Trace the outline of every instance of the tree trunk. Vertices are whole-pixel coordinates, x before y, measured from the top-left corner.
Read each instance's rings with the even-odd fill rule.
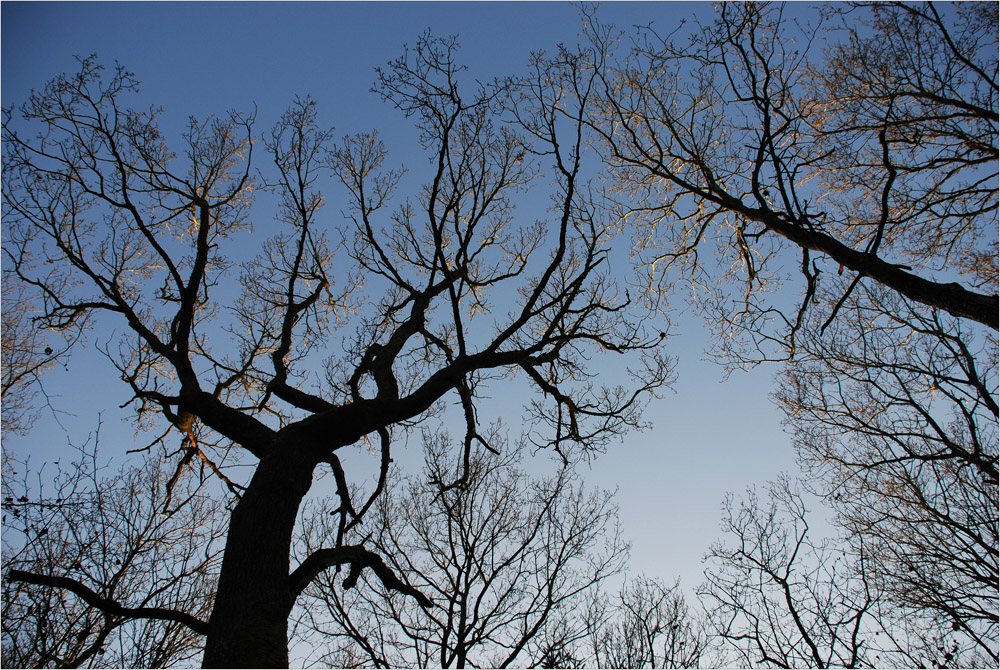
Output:
[[[289,562],[291,539],[300,503],[310,486],[315,462],[302,456],[303,450],[290,446],[284,449],[277,448],[260,462],[244,495],[233,511],[204,654],[203,668],[288,668],[287,620],[292,604],[289,586]]]

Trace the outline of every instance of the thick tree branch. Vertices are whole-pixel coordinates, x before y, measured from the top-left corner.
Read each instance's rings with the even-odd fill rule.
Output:
[[[972,319],[995,329],[1000,328],[1000,296],[975,293],[954,282],[945,284],[931,281],[907,271],[872,254],[855,250],[827,234],[790,223],[770,211],[733,206],[733,210],[762,223],[770,230],[804,248],[821,252],[845,267],[877,281],[911,299],[929,306],[941,309],[956,317]]]
[[[350,563],[352,567],[344,584],[345,589],[353,587],[357,582],[363,568],[371,568],[386,587],[412,597],[423,607],[432,607],[432,601],[416,589],[403,581],[387,566],[380,556],[359,546],[342,546],[344,547],[320,549],[311,554],[289,575],[289,589],[293,601],[319,573],[329,567]]]
[[[39,574],[13,569],[8,572],[8,580],[69,590],[93,607],[107,613],[128,618],[161,620],[181,623],[200,635],[209,635],[209,624],[189,614],[163,608],[150,607],[128,608],[113,600],[102,597],[82,583],[72,578]]]

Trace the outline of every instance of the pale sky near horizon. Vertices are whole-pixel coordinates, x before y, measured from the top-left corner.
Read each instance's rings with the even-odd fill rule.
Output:
[[[397,56],[427,27],[439,35],[459,34],[462,58],[472,77],[486,79],[522,71],[532,50],[553,50],[560,42],[575,43],[580,26],[579,10],[565,3],[4,3],[0,7],[0,94],[4,108],[19,104],[56,74],[75,70],[74,55],[97,53],[106,66],[117,60],[143,82],[140,105],[163,105],[167,120],[180,125],[189,117],[257,106],[257,132],[268,130],[296,94],[309,94],[318,101],[321,122],[337,127],[337,135],[409,123],[368,91],[374,79],[373,68]],[[723,368],[705,359],[705,328],[696,316],[676,317],[667,351],[679,360],[676,383],[650,404],[646,416],[654,428],[612,445],[585,476],[594,485],[619,488],[618,501],[626,536],[633,544],[633,570],[671,581],[677,575],[690,590],[701,581],[701,557],[718,534],[720,507],[725,493],[763,484],[783,471],[796,472],[791,442],[781,429],[781,415],[768,398],[778,367],[763,367],[723,379]],[[68,372],[57,368],[47,381],[59,408],[74,415],[63,420],[69,432],[94,429],[99,410],[118,407],[129,395],[94,349],[74,356]],[[711,14],[709,3],[609,3],[597,10],[600,20],[622,26],[651,23],[669,28],[679,18]],[[5,439],[4,449],[45,451],[45,445],[63,445],[67,437],[46,413],[32,437]],[[104,454],[120,454],[135,445],[103,444]],[[104,421],[119,422],[110,409]]]

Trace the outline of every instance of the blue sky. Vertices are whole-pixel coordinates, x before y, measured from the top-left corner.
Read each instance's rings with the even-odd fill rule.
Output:
[[[521,71],[532,50],[553,50],[560,42],[575,43],[581,23],[577,8],[564,3],[38,3],[4,2],[1,7],[2,106],[18,104],[52,77],[75,68],[74,56],[96,53],[107,66],[117,60],[144,82],[138,106],[163,105],[166,124],[179,128],[190,115],[201,117],[231,109],[258,109],[258,133],[268,129],[297,94],[309,94],[319,102],[321,121],[344,134],[379,128],[391,149],[410,138],[408,122],[369,92],[375,68],[396,56],[426,28],[440,35],[458,34],[470,75],[484,80]],[[780,427],[780,414],[768,399],[775,367],[731,376],[724,385],[722,367],[705,360],[706,330],[695,317],[676,318],[668,352],[679,360],[677,384],[649,407],[647,415],[655,428],[614,445],[595,463],[587,479],[597,486],[618,488],[624,529],[633,546],[633,569],[669,579],[678,574],[689,589],[700,581],[700,558],[716,535],[723,494],[767,481],[782,470],[795,470],[791,444]],[[72,359],[68,372],[57,368],[48,380],[57,408],[69,412],[62,423],[73,436],[95,428],[99,411],[129,399],[109,368],[92,349]],[[671,28],[679,17],[708,16],[711,6],[700,3],[613,3],[600,7],[598,18],[623,27],[639,23]],[[41,458],[66,442],[66,434],[45,414],[30,440],[5,439],[5,449],[37,451]],[[104,431],[127,443],[104,442],[105,454],[120,454],[131,447],[131,429],[116,428],[118,413],[107,410]],[[406,161],[406,147],[389,160]],[[335,201],[326,216],[339,217]]]

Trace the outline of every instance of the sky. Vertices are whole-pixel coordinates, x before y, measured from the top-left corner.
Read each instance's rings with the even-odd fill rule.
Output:
[[[259,133],[267,130],[296,95],[310,95],[319,102],[320,121],[345,134],[379,128],[390,145],[412,139],[404,119],[370,92],[375,68],[396,57],[428,27],[437,35],[458,34],[470,75],[483,80],[518,72],[526,65],[530,52],[577,42],[581,21],[578,9],[567,3],[264,3],[33,3],[4,1],[0,7],[0,95],[4,108],[19,104],[55,75],[75,70],[74,56],[96,53],[106,66],[118,61],[144,83],[135,106],[162,105],[166,124],[179,129],[188,117],[256,107]],[[724,370],[705,355],[707,332],[698,317],[675,317],[667,351],[678,360],[676,383],[647,409],[653,429],[628,436],[595,461],[585,478],[596,487],[617,488],[625,536],[633,544],[632,570],[671,581],[678,576],[689,590],[701,581],[701,557],[718,534],[719,508],[726,493],[765,483],[781,472],[796,470],[791,443],[780,427],[781,415],[769,399],[776,367],[765,367],[724,378]],[[8,436],[3,448],[51,459],[67,441],[94,429],[103,409],[103,453],[119,455],[134,445],[115,408],[129,398],[106,363],[92,348],[52,372],[47,381],[62,427],[44,413],[30,439]],[[711,9],[706,3],[607,3],[598,9],[598,19],[623,27],[649,24],[671,28],[680,17],[707,16]],[[338,216],[338,207],[330,206],[326,215]],[[406,149],[392,158],[405,160]]]

